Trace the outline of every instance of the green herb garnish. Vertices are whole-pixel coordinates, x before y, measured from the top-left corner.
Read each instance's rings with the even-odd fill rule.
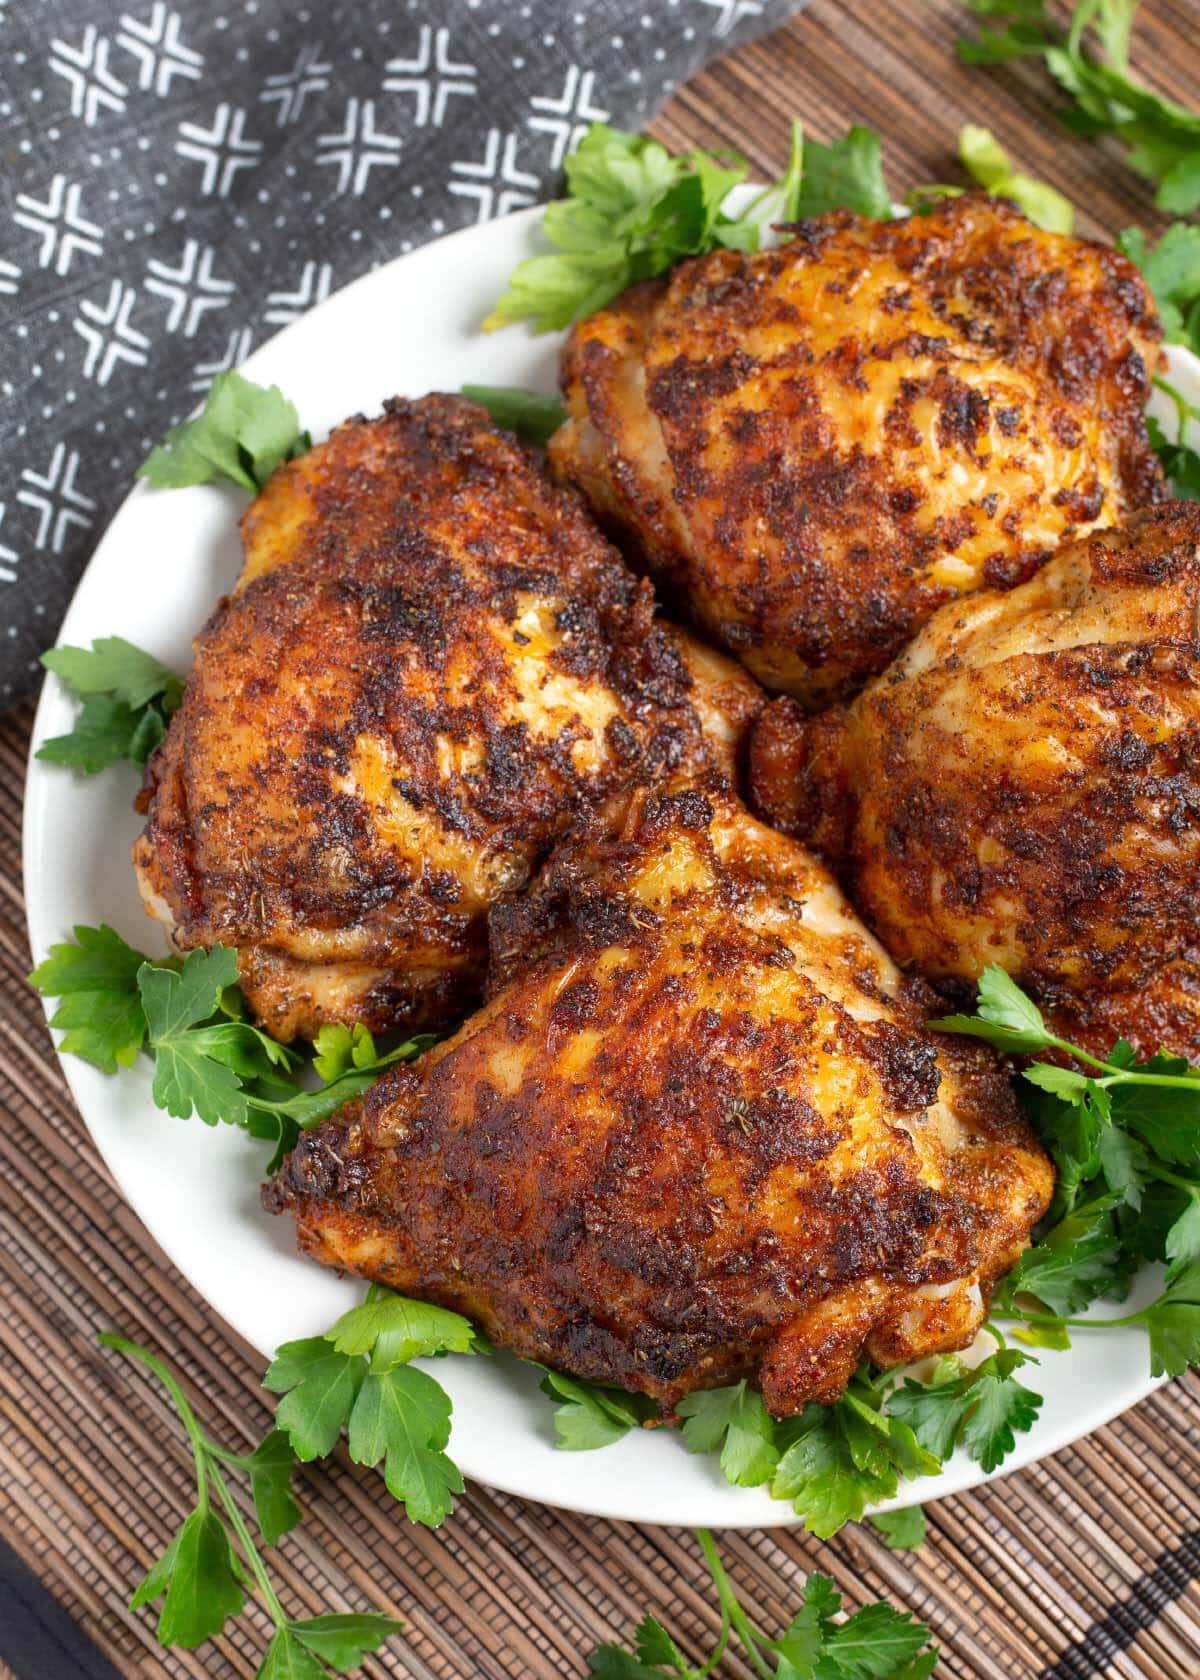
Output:
[[[165,734],[168,719],[181,703],[184,683],[154,657],[123,638],[114,636],[95,640],[90,649],[63,645],[41,655],[41,663],[83,704],[71,732],[47,740],[37,749],[36,758],[92,774],[125,760],[143,766]]]
[[[892,1550],[917,1550],[923,1543],[926,1536],[926,1521],[922,1506],[914,1505],[902,1509],[871,1514],[867,1520],[879,1533],[886,1545]]]
[[[857,126],[842,139],[828,144],[804,141],[799,124],[793,124],[792,148],[785,174],[735,217],[722,209],[730,190],[746,178],[744,161],[696,151],[673,157],[657,141],[594,124],[565,164],[568,196],[547,206],[542,227],[553,252],[523,261],[510,278],[509,287],[484,325],[489,329],[528,319],[536,331],[558,330],[600,308],[634,282],[664,274],[684,257],[703,254],[721,246],[756,251],[764,222],[789,222],[839,207],[886,219],[892,213],[882,171],[879,134]]]
[[[442,1308],[406,1299],[373,1284],[363,1305],[350,1310],[324,1335],[281,1345],[263,1383],[269,1390],[284,1395],[276,1411],[276,1427],[286,1435],[297,1458],[306,1462],[329,1455],[344,1431],[351,1459],[366,1466],[381,1464],[388,1491],[403,1504],[410,1520],[435,1527],[453,1510],[453,1496],[463,1490],[462,1476],[445,1451],[450,1435],[451,1399],[430,1375],[410,1367],[412,1358],[479,1351],[478,1339],[470,1321]]]
[[[341,1673],[358,1667],[366,1653],[378,1649],[402,1624],[380,1613],[336,1614],[296,1619],[286,1614],[225,1475],[234,1469],[248,1476],[263,1542],[271,1546],[301,1519],[289,1484],[294,1457],[285,1432],[274,1428],[252,1454],[240,1455],[224,1449],[203,1431],[176,1378],[151,1352],[117,1335],[101,1335],[101,1343],[145,1365],[167,1389],[186,1431],[192,1449],[196,1484],[196,1503],[164,1553],[138,1585],[129,1604],[133,1611],[162,1598],[157,1632],[161,1644],[192,1648],[221,1633],[228,1619],[239,1614],[251,1593],[257,1590],[275,1628],[256,1680],[320,1680],[332,1670]]]
[[[1153,247],[1148,246],[1143,231],[1135,227],[1126,228],[1117,237],[1117,245],[1139,268],[1154,295],[1166,338],[1200,353],[1200,225],[1176,222],[1168,227]]]
[[[1176,413],[1176,424],[1173,436],[1167,433],[1154,416],[1147,416],[1147,429],[1152,446],[1159,457],[1173,494],[1184,499],[1200,500],[1200,455],[1189,441],[1193,426],[1200,427],[1200,410],[1188,403],[1177,389],[1160,377],[1153,382],[1173,403]]]
[[[646,1397],[606,1385],[595,1384],[546,1367],[539,1367],[544,1373],[540,1386],[543,1393],[557,1402],[554,1417],[557,1447],[568,1451],[590,1450],[611,1444],[656,1415],[659,1409]]]
[[[173,488],[226,481],[257,494],[279,464],[312,448],[311,438],[300,427],[297,410],[278,388],[258,386],[233,369],[215,377],[201,414],[171,430],[138,471],[153,488]]]
[[[751,1671],[762,1680],[926,1680],[937,1665],[938,1653],[929,1647],[929,1631],[909,1616],[884,1603],[869,1604],[839,1623],[842,1601],[830,1578],[814,1573],[805,1580],[801,1609],[777,1637],[767,1636],[741,1606],[709,1532],[701,1528],[695,1532],[716,1589],[721,1612],[721,1631],[711,1655],[700,1665],[689,1664],[668,1628],[652,1616],[645,1617],[636,1630],[633,1651],[611,1644],[602,1645],[589,1657],[588,1672],[596,1680],[653,1680],[664,1675],[680,1680],[700,1680],[715,1670],[734,1640],[738,1643]]]
[[[1156,206],[1167,212],[1186,215],[1200,207],[1200,116],[1153,92],[1129,74],[1129,44],[1138,0],[1076,0],[1068,29],[1062,29],[1050,18],[1044,0],[965,0],[969,10],[988,21],[973,38],[958,41],[958,55],[971,64],[995,64],[1019,56],[1039,56],[1072,102],[1061,118],[1075,132],[1087,137],[1110,132],[1125,142],[1131,167],[1157,185]]]
[[[477,385],[463,385],[461,395],[483,406],[497,425],[511,431],[524,440],[536,444],[545,444],[567,417],[566,408],[557,396],[537,393],[518,387],[497,387]]]
[[[1034,1127],[1054,1159],[1058,1177],[1054,1204],[1037,1240],[999,1286],[992,1306],[996,1316],[1014,1321],[1016,1335],[1046,1345],[1067,1346],[1067,1329],[1136,1324],[1148,1332],[1152,1375],[1177,1375],[1200,1360],[1200,1070],[1163,1052],[1141,1061],[1123,1040],[1102,1059],[1052,1032],[1035,1004],[1004,970],[992,965],[980,976],[976,1014],[949,1016],[930,1025],[981,1038],[999,1049],[1033,1056],[1049,1050],[1059,1059],[1034,1061],[1021,1075],[1031,1092],[1027,1104]],[[1118,1318],[1086,1319],[1075,1316],[1099,1298],[1125,1298],[1137,1266],[1148,1259],[1166,1265],[1163,1291],[1146,1307]]]
[[[960,131],[958,149],[960,160],[974,180],[990,194],[1011,199],[1025,215],[1039,227],[1054,233],[1069,234],[1073,227],[1074,211],[1071,202],[1055,188],[1015,168],[1007,153],[988,129],[975,125],[966,125]]]
[[[107,1074],[131,1065],[144,1047],[154,1062],[152,1094],[156,1105],[183,1120],[194,1114],[207,1124],[230,1123],[276,1145],[269,1171],[294,1145],[299,1132],[318,1123],[348,1101],[362,1094],[388,1065],[413,1058],[434,1041],[430,1035],[418,1035],[382,1055],[364,1027],[323,1026],[315,1039],[312,1066],[325,1083],[317,1090],[302,1088],[298,1081],[306,1059],[243,1019],[236,950],[221,946],[189,952],[185,958],[155,962],[129,946],[111,927],[76,926],[74,941],[54,945],[29,978],[41,995],[61,1000],[49,1024],[64,1033],[60,1049],[88,1060]]]

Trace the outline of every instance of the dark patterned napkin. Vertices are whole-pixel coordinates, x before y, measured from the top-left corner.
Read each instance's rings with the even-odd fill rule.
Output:
[[[0,703],[29,690],[84,564],[149,448],[196,404],[217,372],[235,365],[281,327],[363,272],[445,232],[554,196],[564,155],[593,120],[639,129],[669,93],[714,54],[784,20],[797,0],[358,0],[354,5],[292,0],[131,0],[128,12],[118,0],[0,0],[0,664]]]

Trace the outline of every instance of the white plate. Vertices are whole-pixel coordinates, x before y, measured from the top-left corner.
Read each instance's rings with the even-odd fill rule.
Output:
[[[319,437],[351,412],[377,412],[384,399],[477,382],[554,389],[557,340],[516,328],[488,336],[477,329],[517,261],[531,251],[539,210],[530,210],[454,234],[366,275],[288,328],[249,359],[244,372],[259,382],[277,382],[296,404],[303,424]],[[361,1296],[362,1283],[336,1277],[295,1254],[291,1221],[264,1215],[257,1201],[265,1148],[233,1129],[172,1120],[151,1104],[148,1063],[110,1078],[68,1055],[63,1068],[89,1130],[116,1180],[158,1243],[217,1313],[266,1356],[285,1340],[320,1333]],[[535,1372],[507,1358],[476,1360],[439,1360],[436,1373],[454,1398],[452,1453],[466,1475],[501,1490],[599,1516],[660,1524],[754,1527],[792,1523],[791,1508],[760,1491],[727,1486],[710,1457],[692,1457],[669,1431],[634,1432],[612,1447],[579,1454],[554,1449],[551,1404],[537,1392]],[[189,667],[191,638],[238,572],[240,494],[207,487],[156,493],[139,484],[119,510],[83,577],[60,632],[61,642],[88,645],[95,637],[119,632],[181,672]],[[140,824],[130,805],[138,782],[132,769],[84,778],[30,759],[25,816],[24,859],[31,943],[38,960],[77,923],[109,922],[138,947],[157,952],[162,941],[140,908],[128,855]],[[1098,1427],[1151,1391],[1146,1339],[1135,1330],[1080,1334],[1071,1355],[1044,1354],[1036,1385],[1046,1396],[1041,1418],[1006,1463],[1006,1471],[1030,1463]],[[905,1485],[896,1507],[959,1491],[984,1480],[978,1467],[959,1454],[938,1478]],[[36,715],[34,743],[70,729],[75,706],[50,679]],[[1172,348],[1171,376],[1192,400],[1200,403],[1200,361]]]

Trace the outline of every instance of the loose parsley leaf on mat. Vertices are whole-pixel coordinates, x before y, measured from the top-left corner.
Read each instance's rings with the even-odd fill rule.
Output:
[[[957,42],[959,55],[968,63],[987,65],[1019,56],[1039,56],[1073,103],[1061,116],[1064,123],[1082,136],[1112,133],[1126,143],[1130,166],[1156,184],[1159,209],[1185,215],[1200,207],[1200,117],[1173,101],[1155,94],[1128,73],[1129,42],[1138,0],[1076,0],[1068,30],[1063,30],[1051,19],[1043,0],[967,0],[967,9],[989,20],[974,37]]]
[[[664,274],[679,260],[724,246],[745,251],[757,250],[763,223],[785,222],[842,206],[887,219],[892,212],[880,161],[880,136],[866,128],[853,127],[843,139],[828,144],[804,141],[799,124],[793,124],[792,148],[785,174],[735,217],[722,208],[730,190],[746,178],[744,161],[696,151],[674,157],[655,141],[597,124],[591,127],[565,165],[568,196],[547,206],[541,230],[553,250],[520,263],[510,278],[509,287],[483,325],[489,330],[526,319],[536,331],[557,330],[600,308],[634,282]]]
[[[119,636],[94,640],[91,649],[67,646],[52,649],[41,655],[41,663],[83,704],[71,732],[45,741],[35,754],[39,760],[71,767],[90,775],[125,760],[142,766],[164,736],[168,719],[179,706],[183,692],[183,682],[154,657]]]
[[[554,1421],[557,1447],[568,1451],[591,1450],[609,1445],[657,1414],[657,1407],[645,1397],[608,1386],[596,1384],[544,1367],[539,1367],[544,1373],[540,1386],[543,1393],[556,1402]]]
[[[513,432],[521,439],[539,445],[545,444],[567,417],[567,412],[559,397],[530,391],[519,387],[499,387],[469,384],[462,387],[462,395],[484,407],[497,425]]]
[[[829,1577],[814,1573],[805,1579],[802,1605],[785,1630],[772,1639],[755,1623],[739,1601],[709,1532],[701,1528],[695,1532],[714,1584],[721,1613],[721,1631],[712,1653],[703,1664],[689,1664],[674,1637],[655,1617],[646,1616],[636,1630],[633,1651],[605,1643],[589,1656],[587,1672],[597,1680],[651,1680],[668,1675],[680,1680],[699,1680],[716,1669],[734,1640],[739,1644],[752,1672],[764,1680],[925,1680],[937,1665],[938,1653],[929,1647],[929,1631],[911,1617],[882,1602],[866,1605],[839,1623],[843,1600]]]
[[[132,1064],[143,1047],[155,1062],[152,1091],[156,1104],[178,1119],[196,1115],[207,1124],[230,1123],[276,1145],[269,1171],[294,1144],[299,1131],[315,1125],[362,1092],[393,1062],[412,1059],[434,1042],[432,1035],[417,1035],[382,1055],[364,1027],[327,1026],[318,1034],[312,1066],[319,1076],[329,1076],[319,1089],[305,1089],[298,1083],[306,1065],[300,1055],[242,1019],[236,951],[226,947],[192,951],[184,958],[155,962],[129,947],[110,927],[77,926],[74,943],[57,944],[29,978],[41,995],[62,999],[49,1024],[64,1033],[60,1049],[83,1057],[107,1073]]]
[[[226,481],[257,494],[278,465],[312,448],[310,437],[301,431],[296,409],[276,386],[262,387],[233,370],[218,375],[214,380],[201,414],[170,431],[162,444],[153,450],[138,472],[153,488],[171,488]]]
[[[301,1520],[289,1486],[294,1459],[284,1432],[274,1428],[252,1454],[240,1455],[222,1447],[205,1434],[171,1370],[147,1350],[116,1335],[101,1335],[101,1343],[146,1366],[166,1386],[192,1447],[196,1481],[196,1504],[167,1548],[136,1588],[129,1605],[133,1611],[162,1598],[157,1632],[160,1643],[191,1648],[221,1633],[228,1618],[237,1615],[257,1589],[276,1629],[256,1680],[322,1680],[333,1670],[344,1672],[356,1667],[402,1625],[393,1618],[377,1613],[327,1615],[304,1619],[289,1619],[282,1607],[253,1538],[226,1480],[226,1470],[241,1470],[249,1476],[264,1542],[270,1545]]]
[[[1057,1187],[1054,1202],[1034,1244],[997,1288],[992,1313],[1013,1323],[1013,1335],[1044,1345],[1068,1346],[1067,1329],[1103,1325],[1141,1326],[1148,1332],[1152,1375],[1175,1374],[1200,1361],[1200,1069],[1162,1053],[1140,1061],[1122,1040],[1102,1059],[1051,1032],[1037,1007],[1004,972],[992,966],[980,977],[977,1014],[946,1017],[931,1026],[984,1038],[1003,1050],[1052,1051],[1060,1060],[1035,1062],[1023,1070],[1030,1120],[1056,1163]],[[1139,1265],[1147,1259],[1167,1266],[1163,1292],[1145,1307],[1117,1318],[1085,1319],[1073,1316],[1101,1297],[1124,1299]]]
[[[926,1521],[922,1507],[914,1505],[902,1509],[871,1514],[867,1520],[880,1534],[884,1542],[891,1550],[914,1550],[920,1547],[926,1536]]]
[[[297,1457],[306,1462],[329,1454],[345,1430],[352,1460],[370,1466],[382,1463],[386,1485],[413,1521],[435,1527],[453,1510],[453,1496],[462,1491],[462,1475],[444,1451],[450,1436],[451,1399],[428,1373],[410,1368],[409,1359],[450,1352],[473,1353],[479,1342],[469,1321],[457,1314],[396,1295],[380,1286],[371,1286],[365,1302],[347,1313],[324,1335],[281,1345],[263,1381],[266,1388],[283,1395],[276,1412],[276,1427],[286,1434]]]

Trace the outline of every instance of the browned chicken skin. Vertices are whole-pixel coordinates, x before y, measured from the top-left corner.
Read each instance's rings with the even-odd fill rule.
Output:
[[[301,1246],[321,1260],[468,1313],[497,1343],[580,1375],[652,1395],[666,1410],[686,1392],[754,1374],[777,1415],[838,1395],[864,1351],[883,1366],[968,1344],[984,1317],[992,1281],[1014,1262],[1051,1195],[1052,1168],[1021,1119],[1000,1062],[985,1047],[928,1033],[924,988],[904,979],[851,913],[826,870],[799,846],[753,820],[729,792],[713,783],[622,795],[558,847],[529,895],[493,910],[491,1000],[454,1035],[302,1139],[265,1194],[268,1207],[294,1212]]]
[[[483,411],[453,396],[391,402],[379,420],[351,419],[309,454],[279,469],[244,517],[245,571],[199,637],[188,693],[149,769],[141,804],[149,819],[134,853],[145,900],[183,948],[220,942],[238,947],[242,988],[255,1015],[279,1038],[313,1033],[323,1021],[362,1021],[374,1029],[449,1023],[478,996],[484,970],[486,910],[500,893],[519,888],[580,803],[685,766],[729,765],[759,693],[735,665],[656,621],[649,587],[634,580],[570,494],[554,489]]]
[[[1120,517],[1161,495],[1161,474],[1142,419],[1161,332],[1149,293],[1132,263],[1110,247],[1042,232],[1002,200],[970,193],[923,215],[881,224],[838,211],[802,224],[783,248],[747,255],[726,249],[679,265],[666,279],[640,284],[574,328],[563,354],[562,380],[571,416],[550,443],[550,460],[636,546],[700,625],[765,683],[815,707],[853,691],[878,672],[940,604],[981,586],[1008,587],[1029,576],[1059,542]]]
[[[1163,1046],[1196,1062],[1200,1051],[1200,505],[1176,502],[1136,515],[1123,530],[1099,532],[1063,549],[1032,579],[1010,593],[984,592],[940,609],[901,657],[847,707],[812,720],[789,700],[774,701],[756,728],[751,757],[754,800],[769,820],[819,847],[835,864],[865,917],[897,960],[940,982],[972,983],[988,963],[1000,963],[1044,1004],[1059,1030],[1101,1054],[1122,1034],[1146,1055]]]

